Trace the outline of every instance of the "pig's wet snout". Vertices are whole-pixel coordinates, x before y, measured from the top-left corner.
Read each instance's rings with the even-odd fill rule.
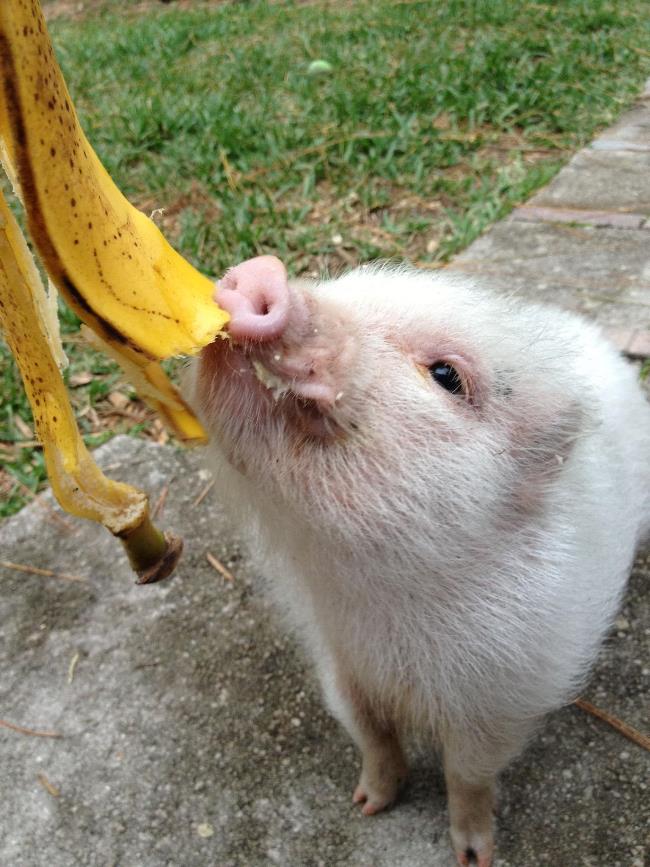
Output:
[[[215,295],[216,302],[231,315],[228,327],[229,334],[236,340],[241,341],[267,342],[274,340],[281,336],[287,325],[289,317],[290,297],[286,271],[282,262],[274,256],[259,256],[246,261],[230,269],[219,283]]]

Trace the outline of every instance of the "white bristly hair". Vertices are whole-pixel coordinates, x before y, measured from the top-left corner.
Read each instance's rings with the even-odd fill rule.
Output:
[[[617,610],[639,539],[650,527],[650,412],[632,370],[591,324],[560,310],[491,295],[448,273],[431,274],[384,267],[365,267],[309,289],[314,326],[309,338],[293,348],[289,332],[281,351],[311,354],[335,380],[339,399],[327,415],[339,434],[327,438],[304,435],[283,401],[259,401],[259,389],[239,387],[238,379],[219,368],[194,372],[195,401],[213,438],[212,462],[225,503],[268,580],[280,610],[288,616],[314,661],[331,708],[355,735],[355,721],[336,684],[336,669],[344,668],[369,698],[376,714],[426,743],[443,742],[461,773],[489,776],[505,765],[521,748],[543,714],[575,698]],[[466,384],[465,396],[451,394],[426,375],[427,365],[452,358]]]

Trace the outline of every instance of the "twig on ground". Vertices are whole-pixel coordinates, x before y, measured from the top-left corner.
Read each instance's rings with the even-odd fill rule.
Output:
[[[36,737],[60,739],[64,737],[62,734],[54,732],[33,730],[22,726],[17,725],[6,720],[0,719],[0,726],[24,735]]]
[[[440,270],[446,268],[446,263],[439,260],[431,262],[423,261],[424,260],[419,260],[414,263],[418,269],[435,270]]]
[[[69,664],[67,680],[68,684],[72,683],[76,666],[80,658],[78,650],[73,656]]]
[[[67,532],[73,532],[74,528],[73,524],[57,512],[47,503],[42,498],[38,497],[35,500],[39,507],[46,511],[47,519],[63,528]]]
[[[206,553],[206,558],[211,566],[226,580],[230,582],[234,582],[234,575],[216,558],[209,552]]]
[[[20,564],[9,561],[0,560],[0,567],[29,574],[55,578],[64,580],[84,583],[88,583],[88,579],[84,577],[65,573],[57,572],[53,570],[24,564]]]
[[[134,667],[135,670],[139,670],[149,668],[161,666],[161,662],[158,660],[150,662],[137,664]]]
[[[236,192],[238,187],[236,176],[236,172],[232,167],[225,151],[222,147],[219,150],[219,156],[222,167],[223,168],[227,183],[232,192]]]
[[[152,511],[152,519],[154,520],[160,517],[166,501],[169,491],[170,484],[173,479],[168,483],[166,483],[163,487],[155,505]]]
[[[205,498],[214,485],[215,481],[213,478],[205,487],[200,493],[192,504],[192,508],[197,507]]]
[[[147,416],[154,417],[152,413],[147,412],[137,405],[131,409],[127,410],[117,407],[110,406],[99,417],[100,421],[110,419],[111,416],[125,418],[133,422],[145,421]]]
[[[39,773],[37,776],[38,781],[49,794],[53,797],[59,797],[61,793],[59,789],[52,784],[43,773]]]
[[[30,448],[35,449],[42,448],[42,444],[38,440],[34,439],[24,439],[22,440],[16,440],[12,442],[12,447],[17,449]],[[10,451],[10,447],[2,443],[0,446],[5,451]]]
[[[608,724],[621,734],[646,750],[650,751],[650,738],[608,712],[597,707],[582,698],[578,698],[573,702],[577,707]]]

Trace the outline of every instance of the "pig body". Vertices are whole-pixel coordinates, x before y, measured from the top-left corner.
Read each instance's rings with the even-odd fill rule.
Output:
[[[205,350],[192,375],[194,401],[212,437],[212,460],[225,503],[313,660],[329,707],[350,733],[362,752],[362,773],[353,798],[367,815],[392,803],[407,772],[401,745],[407,737],[442,750],[448,790],[452,841],[460,864],[490,865],[493,851],[492,812],[496,774],[520,751],[543,716],[576,696],[617,609],[638,543],[650,526],[650,411],[633,372],[593,326],[566,312],[493,296],[451,275],[367,267],[319,285],[288,287],[279,261],[265,257],[235,267],[222,282],[217,298],[232,314],[232,342],[220,340]]]

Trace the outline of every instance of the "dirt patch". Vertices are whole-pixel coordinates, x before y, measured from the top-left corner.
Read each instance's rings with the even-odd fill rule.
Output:
[[[61,18],[78,19],[98,11],[107,6],[105,0],[48,0],[43,0],[42,4],[45,17],[48,22]]]
[[[133,201],[134,205],[153,220],[170,242],[177,240],[180,234],[180,223],[183,213],[189,210],[199,213],[206,223],[213,222],[219,219],[221,215],[221,209],[218,203],[212,195],[208,193],[200,182],[193,180],[187,190],[179,193],[170,195],[169,200],[159,198],[147,197]]]
[[[120,0],[43,0],[42,4],[47,22],[59,19],[79,20],[106,11],[111,10],[125,17],[135,17],[166,6],[172,6],[177,9],[194,9],[215,6],[228,5],[236,0],[143,0],[139,2],[126,4]]]
[[[372,179],[364,190],[352,190],[343,195],[328,181],[322,181],[317,185],[310,210],[303,217],[302,225],[287,231],[286,238],[292,248],[298,250],[302,247],[305,229],[312,228],[317,234],[316,251],[312,242],[292,263],[296,273],[314,277],[324,274],[334,275],[369,258],[414,259],[437,248],[445,224],[443,211],[448,202],[442,198],[428,198],[383,179]],[[405,238],[404,225],[414,226]],[[285,207],[290,208],[296,203],[285,202]]]

